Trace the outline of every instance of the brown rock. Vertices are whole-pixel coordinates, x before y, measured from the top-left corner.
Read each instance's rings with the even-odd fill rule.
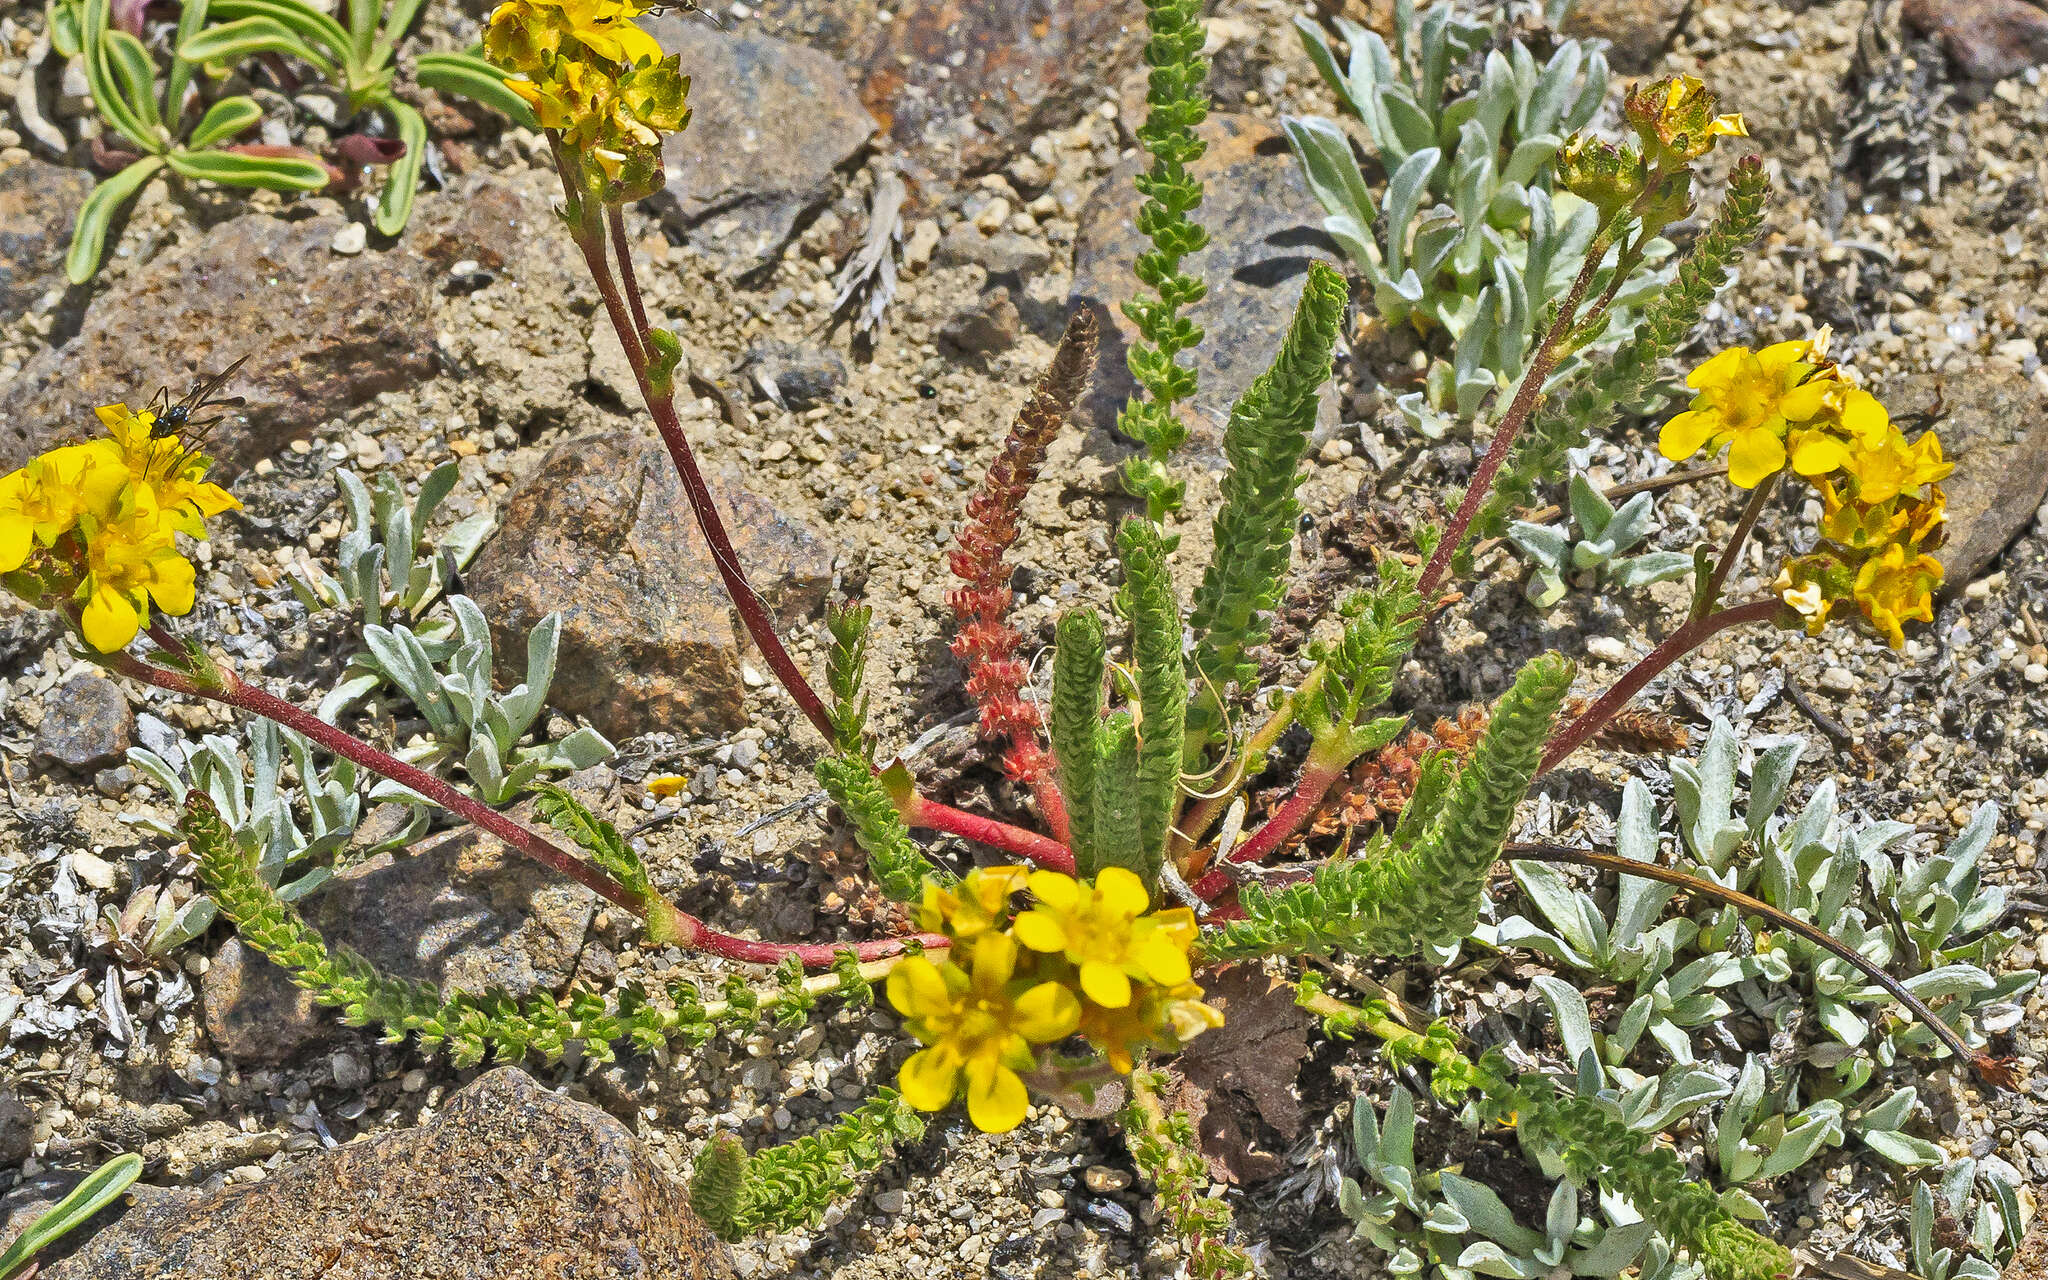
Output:
[[[547,1092],[517,1068],[503,1066],[463,1089],[428,1123],[323,1152],[255,1184],[209,1191],[137,1189],[134,1207],[67,1258],[45,1265],[45,1280],[515,1280],[569,1280],[574,1277],[724,1280],[737,1274],[726,1251],[693,1215],[685,1187],[661,1169],[621,1123],[594,1107]]]
[[[528,483],[505,503],[500,529],[467,574],[468,591],[492,620],[497,651],[508,661],[524,652],[524,634],[547,612],[559,610],[564,619],[552,704],[566,712],[583,716],[614,742],[659,728],[680,734],[729,732],[743,725],[742,629],[726,597],[673,466],[659,441],[622,430],[569,441],[551,452]],[[809,530],[745,491],[729,490],[718,497],[740,562],[772,610],[789,620],[819,607],[829,582],[832,561]]]
[[[241,469],[313,430],[317,424],[380,393],[426,377],[434,371],[426,262],[407,252],[336,255],[329,244],[348,220],[335,214],[294,222],[249,213],[218,225],[196,240],[166,251],[92,303],[76,338],[35,355],[0,396],[0,468],[12,469],[61,438],[82,438],[98,431],[91,408],[116,400],[139,406],[163,383],[177,390],[245,355],[249,362],[225,390],[248,397],[245,408],[222,419],[208,448],[230,469]]]
[[[88,770],[119,762],[134,741],[135,721],[125,693],[115,682],[94,672],[85,672],[74,677],[53,694],[38,730],[32,751],[36,757],[77,770]]]
[[[0,1164],[17,1166],[26,1161],[33,1153],[34,1116],[13,1088],[0,1091]]]
[[[759,17],[767,28],[819,46],[863,70],[860,98],[914,165],[943,180],[995,169],[1042,133],[1073,123],[1139,60],[1146,35],[1142,8],[1123,0],[1025,0],[1019,3],[990,3],[985,0],[908,0],[890,7],[891,21],[877,22],[871,0],[768,0]]]
[[[2033,520],[2048,491],[2048,399],[2017,366],[2002,360],[1985,358],[1944,373],[1912,377],[1885,398],[1896,415],[1932,411],[1939,403],[1944,415],[1933,425],[1955,470],[1941,485],[1947,497],[1948,537],[1938,556],[1946,567],[1945,588],[1954,592],[1989,570],[1994,560]]]
[[[852,72],[828,53],[746,30],[723,31],[691,15],[669,14],[646,23],[666,51],[680,54],[681,70],[691,78],[691,126],[665,139],[663,160],[669,183],[653,202],[670,225],[689,234],[700,250],[723,266],[744,270],[772,260],[790,238],[799,219],[831,198],[838,170],[858,156],[876,130],[854,89]]]
[[[562,994],[575,974],[596,900],[588,891],[469,827],[437,835],[397,855],[385,852],[342,871],[305,904],[310,921],[331,944],[347,944],[390,975],[432,982],[448,994],[502,988],[518,999],[541,991]],[[222,1053],[251,1062],[286,1062],[340,1030],[335,1011],[318,1006],[271,963],[231,940],[216,957],[202,983],[202,1011],[209,1033]],[[604,812],[616,779],[601,766],[572,778],[570,788],[595,811]]]
[[[1209,246],[1186,259],[1182,270],[1207,282],[1208,296],[1185,313],[1206,332],[1204,340],[1185,361],[1197,368],[1201,382],[1188,416],[1191,454],[1220,466],[1220,428],[1237,396],[1270,364],[1287,330],[1310,259],[1342,257],[1320,229],[1322,211],[1306,187],[1279,131],[1267,122],[1240,115],[1213,113],[1199,130],[1208,148],[1189,173],[1206,184],[1207,197],[1194,216],[1209,232]],[[1147,158],[1142,152],[1127,159],[1103,179],[1079,214],[1070,307],[1093,307],[1102,323],[1102,352],[1081,412],[1083,422],[1107,430],[1136,384],[1125,363],[1128,346],[1138,335],[1119,305],[1142,289],[1130,266],[1151,244],[1135,225],[1142,198],[1132,184]],[[1334,388],[1325,385],[1321,415],[1326,426],[1336,420]]]
[[[538,169],[521,174],[469,176],[445,192],[422,195],[398,251],[424,257],[432,275],[432,287],[450,298],[441,350],[447,364],[478,388],[492,418],[520,429],[560,422],[587,377],[587,340],[598,298],[580,258],[551,209],[560,198],[559,180],[550,172]]]
[[[1615,71],[1638,76],[1654,69],[1690,15],[1693,0],[1576,0],[1559,28],[1563,35],[1574,38],[1600,38],[1611,42],[1606,55]]]
[[[24,158],[0,170],[0,314],[15,316],[25,311],[52,286],[64,286],[63,259],[78,209],[94,187],[91,176],[83,171]]]
[[[2048,64],[2048,11],[2024,0],[1905,0],[1901,17],[1911,28],[1940,39],[1947,54],[1967,79],[1988,84],[2016,74],[2031,66]]]
[[[996,286],[943,323],[938,334],[941,344],[968,356],[985,360],[1010,349],[1017,342],[1020,332],[1020,314],[1007,287]]]

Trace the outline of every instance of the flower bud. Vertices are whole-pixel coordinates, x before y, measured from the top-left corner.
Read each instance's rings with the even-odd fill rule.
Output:
[[[1716,114],[1719,99],[1698,77],[1683,75],[1667,77],[1642,90],[1632,85],[1624,100],[1624,116],[1643,142],[1645,153],[1653,166],[1660,168],[1679,168],[1708,153],[1716,136],[1748,136],[1740,114]]]
[[[1642,193],[1646,175],[1642,155],[1628,144],[1615,144],[1575,133],[1562,147],[1557,164],[1558,180],[1563,189],[1595,206],[1604,225],[1635,202]]]

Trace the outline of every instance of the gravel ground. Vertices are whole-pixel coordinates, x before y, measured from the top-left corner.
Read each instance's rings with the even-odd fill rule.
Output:
[[[791,413],[731,376],[738,403],[696,400],[685,417],[712,461],[814,528],[883,620],[875,639],[877,729],[898,743],[966,710],[950,655],[943,546],[1049,344],[1027,323],[1010,348],[978,360],[940,343],[947,321],[984,305],[985,267],[917,260],[947,228],[1004,200],[1003,223],[1046,250],[1055,282],[1069,269],[1080,197],[1129,149],[1112,86],[1099,109],[1038,139],[1028,182],[1011,170],[923,193],[888,331],[865,352],[830,322],[835,267],[858,242],[885,159],[864,160],[765,277],[741,289],[636,211],[631,232],[652,258],[648,303],[685,333],[693,369],[719,376],[764,341],[830,346],[849,357],[843,404]],[[117,1150],[139,1150],[163,1185],[252,1181],[306,1151],[416,1122],[470,1074],[359,1032],[274,1069],[225,1061],[204,1030],[193,994],[224,929],[156,967],[125,948],[118,916],[132,889],[174,877],[168,849],[121,815],[164,811],[163,797],[124,769],[77,774],[30,759],[31,742],[76,665],[47,621],[0,603],[0,732],[10,802],[0,820],[0,1067],[32,1111],[33,1153],[14,1175],[0,1168],[0,1216]],[[2040,359],[2048,94],[2036,72],[1931,107],[1925,83],[1948,84],[1931,45],[1892,49],[1865,29],[1866,4],[1700,4],[1663,63],[1704,77],[1745,114],[1778,182],[1765,242],[1715,311],[1701,346],[1777,341],[1833,325],[1837,354],[1879,392],[1999,359],[2048,384]],[[1847,805],[1916,825],[1941,843],[1987,798],[2004,810],[1987,865],[2022,908],[2012,966],[2042,963],[2048,816],[2048,533],[2037,518],[1989,575],[1961,590],[1898,654],[1843,627],[1809,643],[1738,634],[1695,655],[1652,704],[1696,726],[1711,711],[1757,733],[1800,733],[1811,745],[1798,790],[1835,776]],[[747,1275],[865,1277],[1172,1274],[1179,1260],[1111,1127],[1041,1107],[1016,1136],[991,1139],[952,1115],[817,1230],[752,1242],[737,1251]],[[837,882],[844,843],[810,810],[741,836],[752,819],[809,795],[811,748],[777,689],[748,691],[749,728],[721,742],[651,734],[620,745],[625,820],[664,819],[642,835],[657,880],[722,925],[782,937],[840,937],[876,926]],[[568,387],[547,416],[515,416],[509,379],[488,373],[389,392],[258,465],[241,489],[254,511],[305,511],[303,549],[318,557],[339,533],[338,509],[319,506],[337,466],[413,477],[451,456],[463,463],[458,508],[499,503],[562,440],[629,421],[603,386]],[[627,1120],[679,1172],[713,1130],[798,1133],[894,1072],[900,1042],[887,1015],[846,1011],[806,1029],[607,1067],[528,1067]],[[1547,646],[1584,654],[1583,687],[1597,690],[1683,615],[1682,589],[1598,601],[1580,591],[1544,615],[1525,604],[1513,560],[1484,558],[1468,603],[1406,673],[1400,698],[1423,717],[1495,694],[1521,660]],[[1322,442],[1304,490],[1304,540],[1319,543],[1361,484],[1410,517],[1457,489],[1472,452],[1408,436],[1363,362],[1346,372],[1344,429]],[[1105,524],[1116,490],[1103,440],[1067,435],[1027,504],[1021,628],[1046,637],[1058,608],[1107,600]],[[311,688],[329,651],[278,581],[299,539],[232,521],[212,547],[209,627],[280,655],[276,669]],[[1830,1150],[1768,1193],[1781,1238],[1822,1257],[1852,1243],[1866,1254],[1898,1249],[1906,1183],[1853,1146]],[[1334,110],[1287,29],[1288,5],[1222,0],[1214,14],[1223,79],[1250,115]],[[1284,1180],[1229,1192],[1276,1276],[1378,1274],[1330,1202]],[[1997,1155],[2030,1180],[2048,1173],[2040,1087],[1994,1099],[1944,1073],[1899,1070],[1933,1104],[1942,1143],[1957,1154]],[[1455,1016],[1503,1012],[1540,1047],[1528,978],[1542,969],[1513,957],[1469,958],[1449,974],[1387,965],[1372,972],[1422,1005]],[[514,324],[568,345],[590,341],[589,299],[500,297],[490,289],[437,302],[447,345],[477,349]],[[1318,1043],[1299,1083],[1308,1123],[1287,1164],[1324,1168],[1342,1101],[1389,1078],[1367,1047]],[[271,196],[187,198],[158,183],[145,193],[104,273],[117,280],[163,246]],[[1660,775],[1656,762],[1612,754],[1547,779],[1530,819],[1559,829],[1614,804],[1623,777]],[[1664,498],[1661,544],[1681,548],[1734,516],[1725,488],[1707,484]],[[0,381],[75,322],[67,302],[22,314],[0,330]],[[715,971],[690,958],[639,952],[622,923],[600,917],[593,938],[622,976]],[[961,797],[1009,803],[987,761],[953,737],[928,757]],[[1770,512],[1738,590],[1756,589],[1811,515],[1789,500]],[[1597,447],[1590,465],[1618,483],[1665,470],[1642,430]],[[545,182],[529,142],[478,143],[475,163],[511,183]],[[212,709],[146,696],[134,705],[186,733],[225,727]],[[1184,565],[1201,564],[1215,477],[1195,473]],[[2009,1046],[2035,1074],[2048,1048],[2038,993]],[[673,820],[645,778],[715,775]],[[816,626],[796,634],[798,660],[818,662]],[[16,54],[40,19],[14,9]],[[1865,120],[1871,140],[1852,157],[1845,137]],[[117,1040],[114,996],[137,1030]]]

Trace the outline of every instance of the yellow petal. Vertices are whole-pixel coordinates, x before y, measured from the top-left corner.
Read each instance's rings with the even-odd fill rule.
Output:
[[[1778,413],[1792,422],[1808,422],[1827,409],[1828,392],[1836,386],[1829,379],[1813,378],[1789,390],[1778,401]]]
[[[0,511],[0,573],[12,572],[24,563],[34,543],[32,523],[23,515],[10,511]]]
[[[634,24],[624,23],[615,28],[622,56],[617,60],[636,66],[651,61],[659,61],[663,54],[657,40],[643,29]]]
[[[1113,1009],[1128,1007],[1131,1001],[1132,991],[1130,980],[1121,967],[1101,962],[1087,962],[1080,966],[1080,981],[1083,992],[1098,1005]]]
[[[1103,905],[1120,914],[1133,917],[1143,913],[1150,904],[1149,894],[1140,878],[1134,873],[1123,867],[1108,867],[1099,872],[1095,880],[1095,890]]]
[[[1740,488],[1751,489],[1783,467],[1786,459],[1783,441],[1767,427],[1740,432],[1733,440],[1729,455],[1729,481]]]
[[[1791,458],[1794,470],[1800,475],[1810,477],[1825,475],[1839,470],[1848,462],[1849,450],[1839,441],[1821,431],[1800,432],[1794,439]]]
[[[1028,1096],[1023,1082],[1017,1073],[993,1060],[980,1057],[966,1065],[969,1116],[978,1129],[992,1133],[1010,1132],[1023,1122],[1028,1110]]]
[[[1034,910],[1016,917],[1013,928],[1016,938],[1032,951],[1047,953],[1058,953],[1066,950],[1068,943],[1066,932],[1058,920],[1047,912]]]
[[[158,560],[154,565],[155,579],[150,588],[150,595],[156,606],[168,615],[181,616],[190,612],[195,602],[195,577],[193,567],[184,557],[175,554]]]
[[[1009,982],[1014,973],[1018,955],[1017,943],[1008,934],[990,933],[978,938],[972,950],[972,971],[976,986],[985,988],[1000,987]]]
[[[1734,347],[1723,350],[1693,370],[1686,380],[1686,385],[1695,390],[1724,386],[1740,369],[1743,364],[1753,354],[1746,348]]]
[[[886,993],[891,1005],[908,1017],[927,1017],[950,1009],[951,1000],[945,983],[937,967],[922,956],[914,956],[901,961],[892,968],[886,986]]]
[[[1019,1035],[1034,1043],[1051,1043],[1072,1034],[1081,1016],[1081,1006],[1071,991],[1059,983],[1047,982],[1032,988],[1017,999],[1013,1007],[1015,1015],[1012,1025]]]
[[[1716,117],[1709,125],[1707,131],[1710,136],[1731,136],[1748,137],[1746,126],[1741,113],[1731,113]]]
[[[1867,447],[1874,447],[1883,441],[1890,425],[1888,413],[1874,395],[1859,389],[1851,389],[1844,398],[1841,416],[1842,426]]]
[[[1189,980],[1193,974],[1186,952],[1161,931],[1153,930],[1138,950],[1137,962],[1151,981],[1163,986],[1175,986]]]
[[[1072,877],[1056,872],[1040,870],[1032,873],[1029,878],[1029,887],[1040,902],[1057,910],[1070,909],[1078,902],[1081,892],[1078,882]]]
[[[1769,345],[1756,353],[1757,362],[1772,373],[1780,372],[1787,366],[1804,360],[1811,353],[1811,343],[1806,340],[1790,340]]]
[[[948,1046],[941,1046],[914,1053],[899,1070],[898,1085],[906,1101],[919,1110],[938,1111],[950,1105],[957,1091],[960,1069],[958,1054]]]
[[[1662,456],[1671,461],[1680,461],[1691,457],[1703,448],[1720,422],[1717,416],[1706,412],[1690,410],[1679,414],[1666,423],[1660,432],[1659,446]]]
[[[123,648],[138,634],[140,618],[136,608],[122,593],[103,587],[93,592],[82,613],[82,629],[86,640],[99,652],[113,652]]]

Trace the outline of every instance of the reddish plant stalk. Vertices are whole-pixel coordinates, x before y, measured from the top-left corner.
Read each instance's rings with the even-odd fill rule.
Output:
[[[1552,736],[1544,751],[1537,775],[1551,771],[1613,719],[1650,680],[1720,631],[1773,618],[1782,606],[1775,597],[1757,600],[1687,621],[1647,656],[1636,663],[1627,673],[1566,727]]]
[[[1774,472],[1754,488],[1722,554],[1700,592],[1696,608],[1703,611],[1712,610],[1719,600],[1721,591],[1740,554],[1759,519],[1782,472]]]
[[[573,234],[634,373],[643,398],[684,485],[686,494],[722,582],[748,634],[777,679],[817,731],[829,741],[833,736],[833,726],[827,709],[781,641],[772,612],[747,579],[675,411],[672,394],[658,394],[648,379],[647,337],[634,320],[626,296],[607,262],[605,234],[594,207],[585,199],[584,214]],[[633,279],[631,258],[626,256],[621,223],[619,271],[624,278]],[[562,169],[565,185],[571,181],[569,170]],[[637,283],[631,290],[637,299]]]
[[[1015,420],[979,491],[971,498],[948,565],[964,585],[947,595],[958,625],[951,649],[968,670],[967,688],[977,701],[983,737],[1009,740],[1002,762],[1007,776],[1032,787],[1047,820],[1063,841],[1066,837],[1065,807],[1051,776],[1051,757],[1041,744],[1042,716],[1037,705],[1022,695],[1029,667],[1018,655],[1024,637],[1007,621],[1013,598],[1008,554],[1017,539],[1020,503],[1041,470],[1049,446],[1067,420],[1094,364],[1098,331],[1093,313],[1083,308],[1070,320],[1053,360]]]
[[[1312,751],[1299,776],[1294,790],[1263,824],[1227,856],[1230,863],[1253,863],[1263,860],[1314,815],[1327,792],[1344,774],[1345,766],[1317,760]],[[1220,866],[1198,878],[1189,888],[1205,901],[1212,901],[1232,885],[1232,877]]]
[[[644,902],[612,877],[505,814],[464,793],[442,779],[394,757],[306,711],[217,667],[211,680],[160,667],[119,652],[106,660],[112,669],[142,683],[176,694],[211,701],[269,719],[306,737],[320,747],[407,788],[450,811],[514,849],[649,922],[650,933],[683,948],[744,962],[773,965],[794,956],[807,968],[829,968],[849,949],[863,962],[901,953],[913,940],[905,936],[846,946],[823,944],[791,945],[745,939],[726,934],[659,898]],[[152,625],[150,635],[169,652],[183,652],[183,646],[159,624]],[[944,937],[920,934],[914,939],[927,948],[949,945]]]
[[[1060,842],[1019,827],[922,797],[913,795],[904,814],[906,824],[959,836],[1012,855],[1043,868],[1071,875],[1077,870],[1073,854]]]
[[[1559,357],[1560,340],[1573,328],[1578,308],[1598,269],[1609,245],[1605,236],[1596,238],[1575,281],[1560,306],[1557,318],[1546,332],[1529,365],[1481,463],[1472,476],[1464,497],[1418,580],[1419,591],[1425,602],[1433,598],[1470,526],[1485,501],[1519,431],[1526,424]]]

